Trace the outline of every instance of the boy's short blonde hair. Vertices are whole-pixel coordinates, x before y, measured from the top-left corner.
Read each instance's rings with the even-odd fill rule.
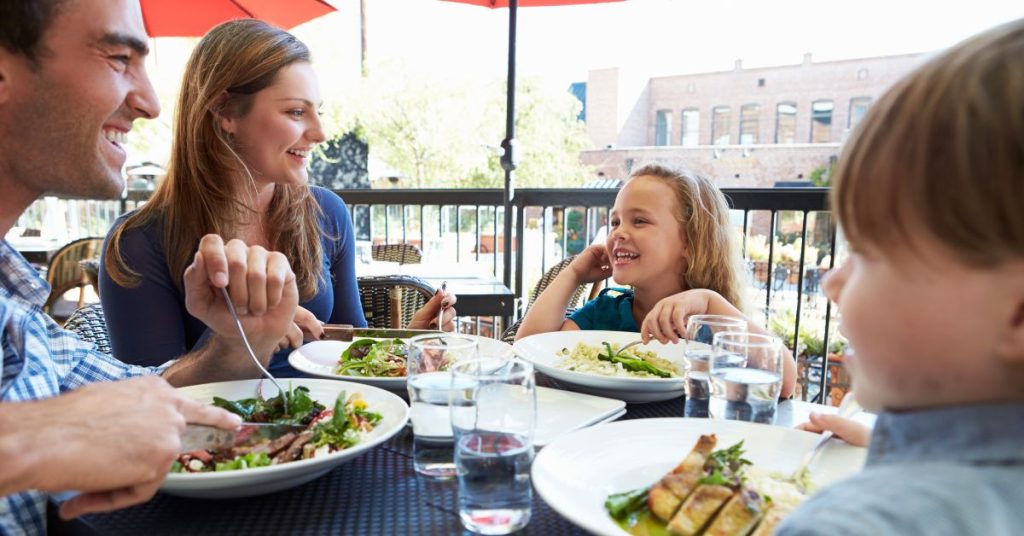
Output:
[[[894,246],[913,246],[913,236],[920,230],[930,234],[967,265],[990,267],[1009,260],[1024,258],[1024,18],[970,38],[919,67],[885,94],[870,111],[839,160],[831,203],[851,243],[868,243],[889,251]]]
[[[745,311],[745,287],[741,275],[741,261],[734,238],[734,234],[729,215],[729,206],[724,195],[709,178],[693,172],[673,169],[659,165],[649,164],[638,168],[630,174],[630,179],[643,176],[654,178],[669,186],[674,191],[679,210],[676,216],[689,251],[688,264],[685,273],[680,274],[681,282],[686,289],[704,288],[715,291],[740,310]]]

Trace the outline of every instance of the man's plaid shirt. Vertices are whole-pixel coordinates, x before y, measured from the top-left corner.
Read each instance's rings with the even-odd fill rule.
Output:
[[[0,326],[2,330],[2,343],[0,387],[0,411],[8,404],[53,397],[88,383],[117,380],[135,376],[158,373],[165,367],[147,368],[130,366],[94,349],[92,345],[81,340],[74,334],[64,330],[41,309],[51,291],[49,285],[25,259],[5,241],[0,241]],[[0,534],[45,534],[47,494],[36,491],[24,491],[0,498]]]

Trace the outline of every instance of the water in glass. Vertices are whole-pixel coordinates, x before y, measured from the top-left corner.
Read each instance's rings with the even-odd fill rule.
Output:
[[[481,534],[507,534],[525,526],[529,521],[531,514],[532,489],[529,474],[534,452],[528,438],[513,434],[494,432],[474,432],[460,436],[455,455],[459,478],[459,508],[460,516],[465,527]]]

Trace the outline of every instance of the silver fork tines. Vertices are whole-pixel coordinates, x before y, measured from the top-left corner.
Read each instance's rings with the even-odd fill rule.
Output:
[[[281,394],[284,404],[284,410],[287,415],[288,412],[288,397],[286,392],[273,376],[262,365],[252,349],[236,311],[231,300],[230,296],[226,287],[221,289],[226,306],[234,321],[248,354],[265,377],[271,381],[278,389]]]

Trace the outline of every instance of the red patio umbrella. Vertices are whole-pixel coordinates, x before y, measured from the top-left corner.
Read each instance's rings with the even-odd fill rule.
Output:
[[[506,286],[511,286],[511,238],[512,234],[511,203],[514,196],[514,181],[513,173],[518,161],[515,138],[515,77],[516,23],[518,6],[530,7],[547,6],[558,6],[623,1],[621,0],[454,0],[446,0],[492,8],[509,7],[509,31],[506,121],[506,137],[501,143],[504,152],[501,158],[501,166],[505,170],[504,201],[505,214],[504,223],[505,241],[503,263],[503,281]],[[522,271],[517,271],[516,291],[520,291],[522,284]]]
[[[257,18],[279,27],[286,29],[336,10],[331,5],[321,0],[140,0],[144,22],[149,37],[195,37],[204,35],[209,29],[225,21],[241,18]]]

